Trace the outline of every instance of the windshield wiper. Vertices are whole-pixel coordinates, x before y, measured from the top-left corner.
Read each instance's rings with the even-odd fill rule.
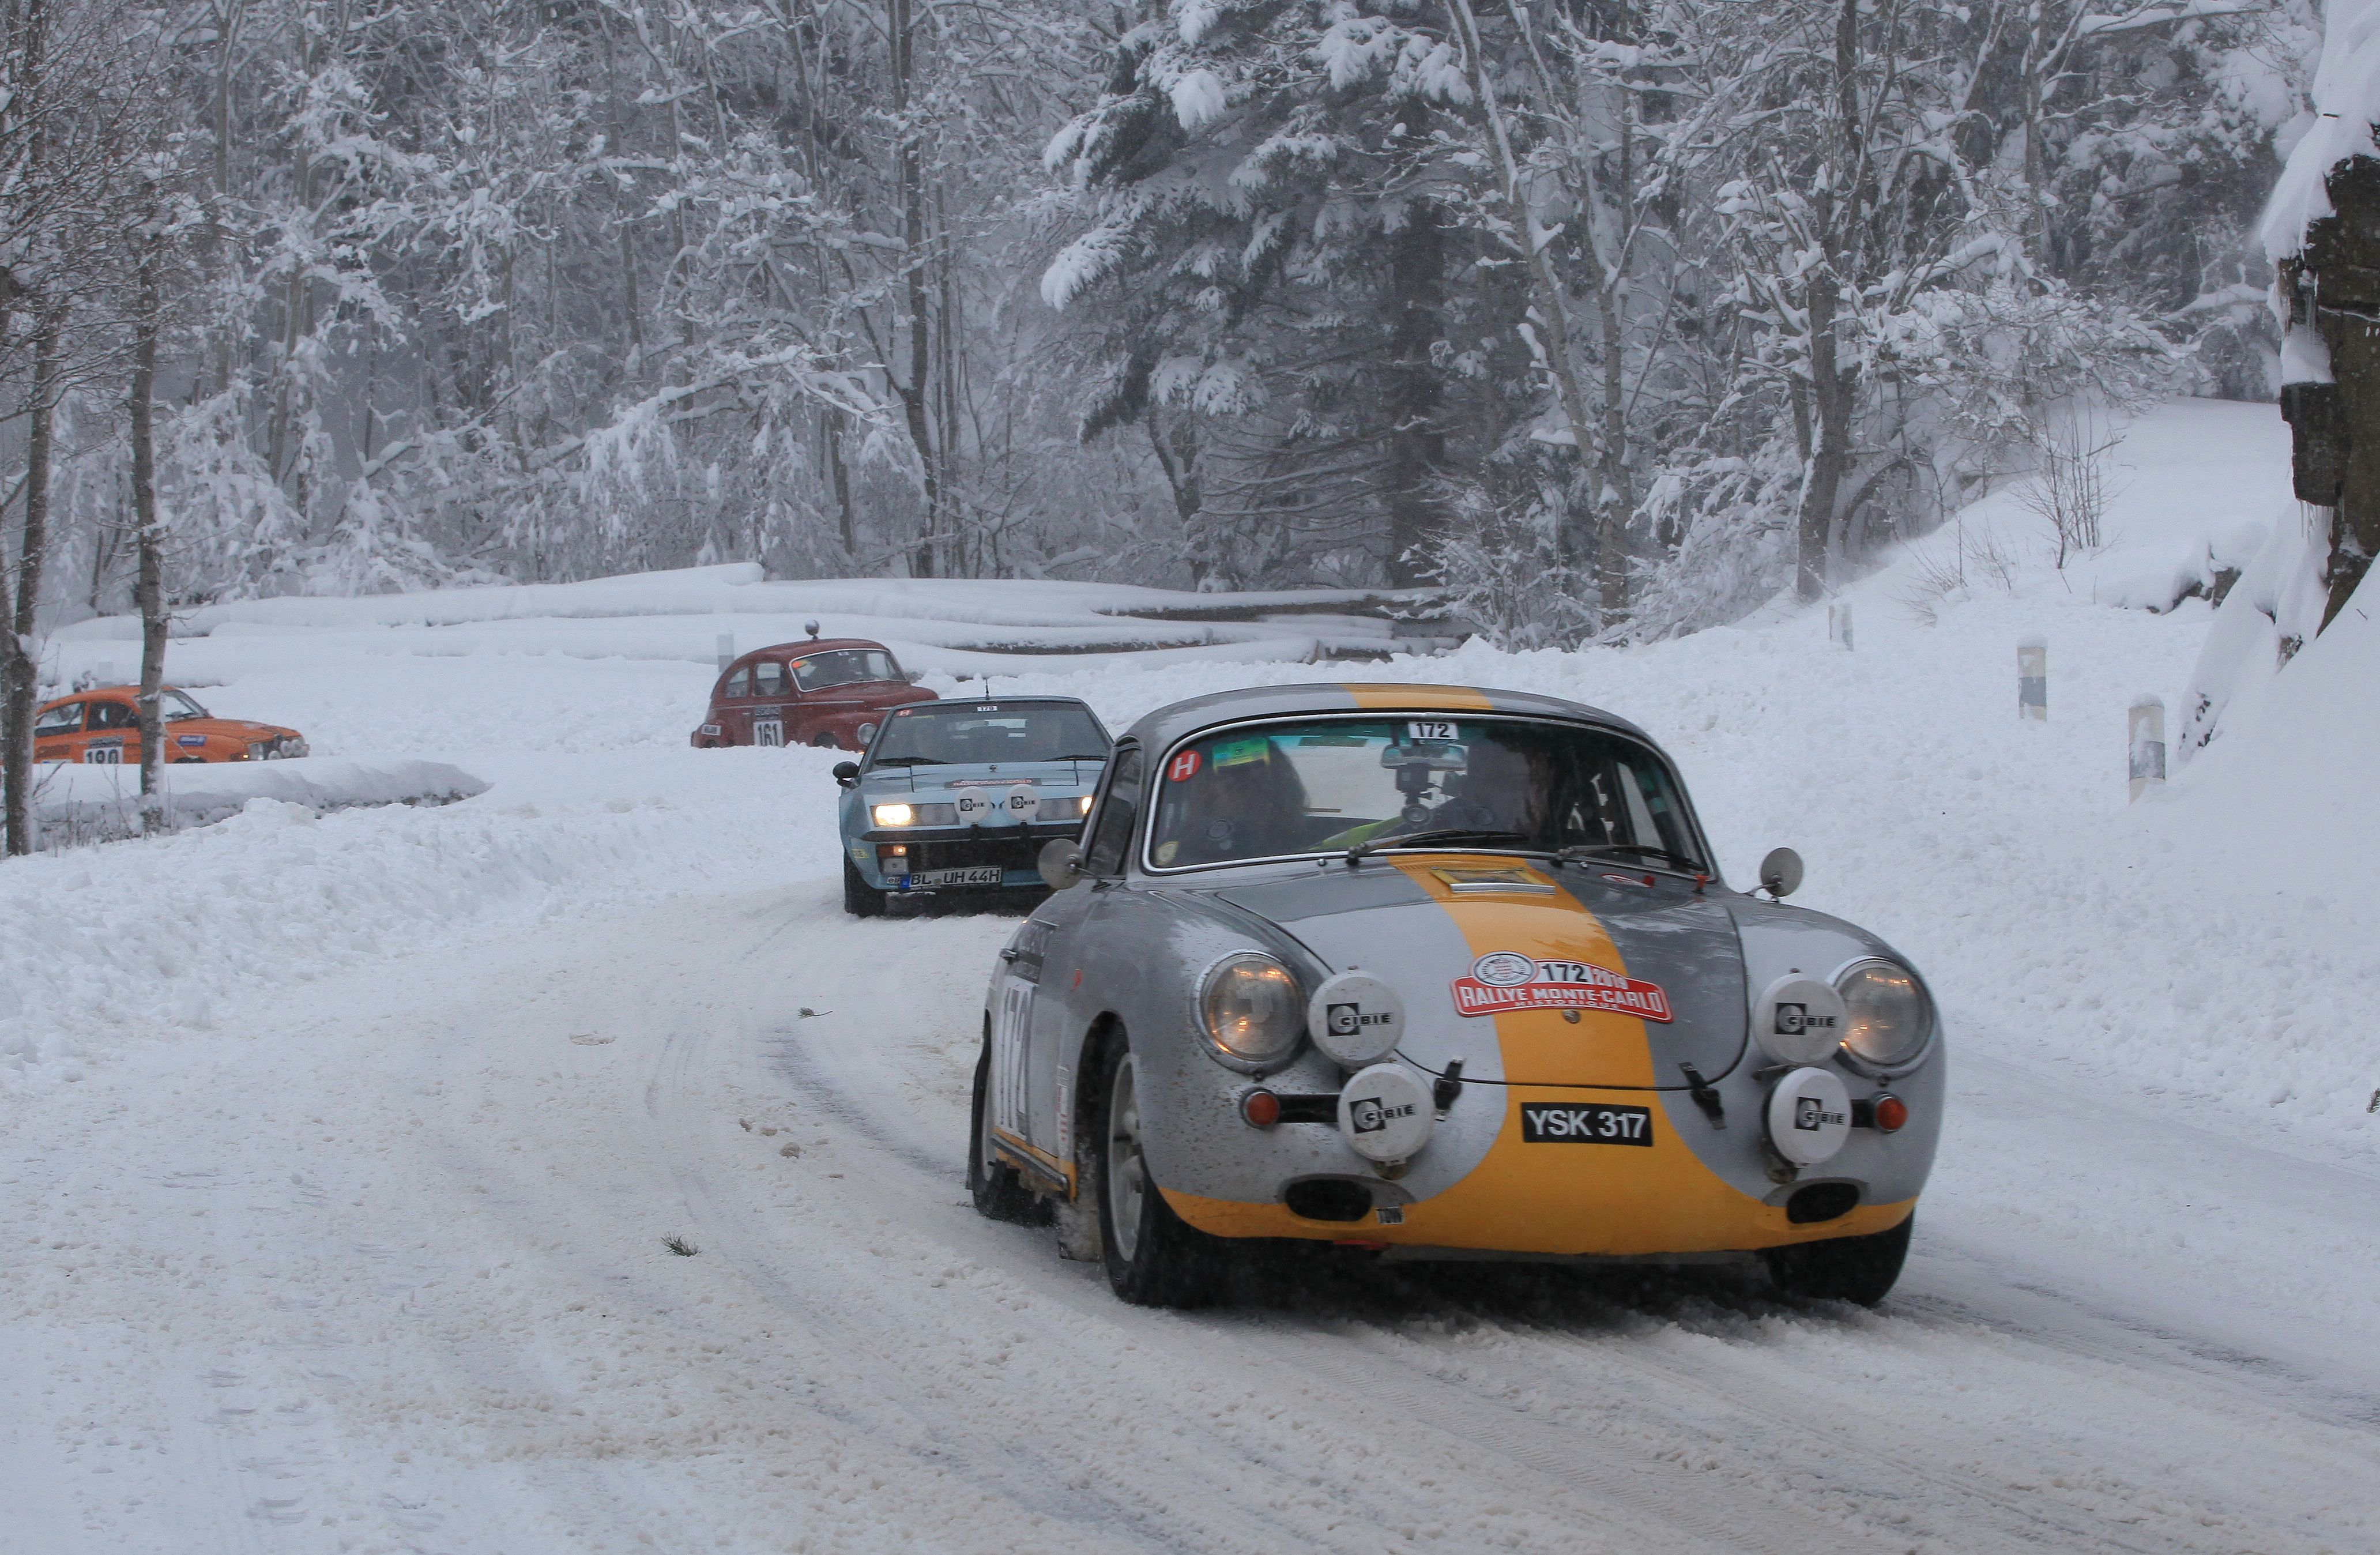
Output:
[[[1557,856],[1564,861],[1582,861],[1588,858],[1612,855],[1638,855],[1664,859],[1684,872],[1699,873],[1704,868],[1699,861],[1659,845],[1630,843],[1608,843],[1592,844],[1575,844],[1562,848]]]
[[[944,759],[922,755],[905,755],[878,759],[871,764],[875,768],[951,764]]]
[[[1345,852],[1346,861],[1352,866],[1369,853],[1391,847],[1410,847],[1427,844],[1463,841],[1483,842],[1527,842],[1526,833],[1507,830],[1467,828],[1447,828],[1403,833],[1380,835],[1352,845]]]
[[[1104,761],[1109,759],[1106,754],[1075,754],[1056,756],[1035,759],[1050,761],[1075,761],[1079,760]]]

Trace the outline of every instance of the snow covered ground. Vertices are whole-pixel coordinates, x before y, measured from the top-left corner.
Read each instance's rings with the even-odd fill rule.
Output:
[[[251,763],[166,764],[161,771],[162,809],[176,826],[203,825],[222,820],[259,802],[295,806],[313,815],[358,806],[448,803],[486,792],[487,784],[445,763],[399,759],[371,761],[309,757]],[[32,804],[42,846],[75,845],[90,840],[117,840],[141,832],[139,765],[45,763],[39,771]]]
[[[1225,1310],[1177,1316],[1125,1308],[1039,1233],[979,1221],[959,1181],[978,1001],[1003,917],[844,918],[838,908],[829,752],[686,749],[709,679],[706,604],[646,621],[694,652],[587,657],[586,621],[524,613],[494,636],[293,618],[176,642],[171,670],[222,712],[293,723],[330,758],[448,762],[491,785],[462,804],[334,812],[260,805],[215,827],[0,867],[0,1550],[1600,1549],[2352,1551],[2380,1549],[2380,1115],[2373,886],[2380,631],[2353,612],[2258,693],[2162,796],[2126,804],[2124,710],[2144,689],[2178,704],[2214,614],[2202,600],[2159,613],[2106,603],[2169,554],[2286,517],[2286,443],[2269,407],[2185,405],[2133,428],[2114,553],[2058,576],[2006,502],[1978,512],[2022,565],[1938,597],[1912,557],[1852,589],[1857,650],[1830,647],[1823,613],[1789,611],[1645,650],[1398,660],[1361,674],[1555,690],[1634,717],[1676,754],[1734,879],[1779,842],[1810,862],[1803,900],[1876,927],[1928,972],[1953,1033],[1954,1107],[1903,1284],[1878,1312],[1776,1301],[1748,1283],[1489,1270],[1275,1271]],[[1344,677],[1305,663],[1058,661],[997,686],[1081,693],[1111,722],[1224,683]],[[2049,641],[2050,721],[2016,720],[2015,641]],[[60,643],[62,655],[121,653],[98,622]]]

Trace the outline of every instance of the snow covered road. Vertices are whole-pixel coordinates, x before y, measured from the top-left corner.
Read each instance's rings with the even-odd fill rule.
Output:
[[[2366,1331],[2339,1345],[2325,1248],[2365,1237],[2377,1183],[2345,1170],[2210,1150],[2211,1138],[2109,1104],[2042,1106],[2043,1077],[2000,1061],[1961,1065],[1959,1112],[1903,1289],[1882,1313],[1779,1303],[1742,1283],[1494,1270],[1281,1267],[1224,1311],[1171,1316],[1116,1305],[1094,1269],[1058,1261],[1047,1233],[981,1221],[963,1201],[961,1146],[978,984],[1004,918],[845,921],[824,879],[596,915],[339,977],[229,1043],[146,1049],[108,1095],[70,1087],[18,1123],[3,1166],[18,1249],[1,1367],[18,1403],[0,1428],[8,1549],[1607,1549],[2355,1550],[2380,1545],[2380,1386]],[[2203,1259],[2168,1213],[2179,1195],[2216,1235],[2306,1268]],[[2079,1239],[2064,1201],[2087,1194],[2099,1212]]]

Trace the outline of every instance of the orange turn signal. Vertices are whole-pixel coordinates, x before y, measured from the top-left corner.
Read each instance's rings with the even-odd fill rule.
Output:
[[[1245,1121],[1252,1126],[1266,1128],[1273,1126],[1280,1121],[1281,1109],[1279,1096],[1268,1089],[1257,1088],[1249,1092],[1242,1099],[1241,1109]]]
[[[1872,1105],[1875,1125],[1877,1130],[1888,1134],[1896,1132],[1907,1123],[1909,1112],[1908,1106],[1900,1098],[1888,1094],[1882,1094],[1875,1098]]]

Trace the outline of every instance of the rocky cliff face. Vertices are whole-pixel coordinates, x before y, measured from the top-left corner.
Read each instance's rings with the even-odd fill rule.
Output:
[[[2301,250],[2280,263],[2279,290],[2287,310],[2289,382],[2282,390],[2282,413],[2293,428],[2293,481],[2298,498],[2333,510],[2324,624],[2338,613],[2380,553],[2380,160],[2359,154],[2330,166],[2324,180],[2332,212],[2307,223]]]

